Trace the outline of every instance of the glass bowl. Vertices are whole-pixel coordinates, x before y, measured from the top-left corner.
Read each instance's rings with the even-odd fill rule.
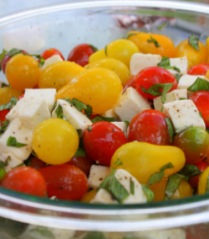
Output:
[[[126,205],[97,205],[78,202],[64,201],[59,201],[48,199],[43,199],[14,192],[0,187],[0,239],[10,238],[21,239],[52,239],[56,238],[65,239],[154,239],[209,239],[209,195],[197,196],[179,200]],[[145,31],[158,32],[168,35],[177,43],[192,34],[198,35],[203,41],[209,34],[208,30],[209,16],[209,6],[198,3],[163,1],[99,1],[71,3],[29,10],[0,18],[0,49],[8,49],[17,47],[36,54],[41,53],[45,48],[54,47],[60,49],[66,56],[71,48],[77,44],[87,42],[99,48],[103,47],[109,42],[118,38],[124,37],[128,30],[136,29]],[[5,80],[3,73],[0,78]]]

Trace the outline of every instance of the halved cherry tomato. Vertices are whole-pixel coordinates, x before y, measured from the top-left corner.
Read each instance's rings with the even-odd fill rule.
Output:
[[[59,199],[68,200],[80,200],[85,193],[87,192],[88,188],[88,180],[85,173],[80,169],[77,167],[73,165],[65,164],[61,164],[63,165],[50,166],[43,168],[42,167],[39,171],[43,176],[45,179],[47,183],[47,191],[48,197],[52,197],[54,196]]]
[[[97,49],[93,46],[89,44],[85,43],[75,46],[69,53],[67,59],[68,61],[72,61],[75,62],[80,65],[83,66],[87,65],[89,61],[89,58]]]
[[[0,123],[6,120],[6,116],[10,110],[8,109],[2,109],[4,110],[0,110]]]
[[[160,95],[166,90],[166,92],[168,92],[177,88],[178,83],[175,77],[167,70],[163,68],[159,67],[147,67],[141,71],[135,76],[133,81],[132,84],[141,95],[148,99],[152,99]]]
[[[206,75],[206,74],[209,69],[209,64],[197,64],[199,65],[195,65],[188,70],[188,74],[193,75]]]
[[[207,128],[209,128],[209,91],[198,91],[191,94],[190,98],[194,103],[198,109],[205,123]]]
[[[86,129],[83,134],[83,145],[86,152],[89,157],[96,162],[102,165],[108,166],[110,165],[110,161],[113,154],[116,150],[118,148],[122,145],[127,142],[126,136],[125,135],[122,130],[113,124],[109,122],[101,121],[102,122],[97,122],[95,123],[91,126]]]
[[[152,110],[145,110],[140,113],[137,114],[131,121],[129,125],[128,136],[128,140],[131,141],[137,140],[137,141],[153,143],[153,144],[168,145],[169,143],[169,134],[168,127],[166,121],[167,116],[163,113],[159,111],[151,109]]]
[[[19,192],[27,194],[41,197],[45,197],[47,195],[46,192],[46,182],[42,175],[41,176],[40,172],[35,169],[31,167],[24,166],[20,166],[20,167],[15,168],[8,172],[2,182],[1,185],[2,186],[9,189]]]
[[[45,59],[45,60],[55,55],[59,55],[64,61],[65,59],[63,55],[60,50],[59,50],[55,48],[50,48],[45,50],[44,50],[41,55],[41,57]]]

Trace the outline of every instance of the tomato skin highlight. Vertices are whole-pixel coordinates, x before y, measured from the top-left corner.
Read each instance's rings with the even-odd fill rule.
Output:
[[[59,55],[64,61],[65,59],[62,53],[58,49],[54,48],[50,48],[45,50],[44,50],[41,55],[41,57],[45,59],[45,60],[55,55]]]
[[[97,122],[95,123],[90,127],[84,131],[83,136],[83,145],[86,152],[89,157],[95,162],[105,166],[110,166],[110,163],[112,155],[113,155],[117,148],[126,143],[127,141],[125,134],[118,127],[113,124],[109,122],[101,121],[103,122]]]
[[[89,61],[89,57],[96,51],[96,48],[89,44],[85,43],[75,46],[69,53],[67,59],[68,61],[72,61],[75,62],[80,65],[83,66],[87,65]]]
[[[206,75],[206,74],[209,69],[209,64],[200,64],[196,65],[192,67],[188,70],[188,74],[193,75]]]
[[[5,187],[5,188],[13,190],[19,192],[35,196],[43,197],[47,197],[46,190],[46,182],[42,175],[36,170],[30,167],[24,166],[19,166],[21,167],[14,168],[6,174],[6,175],[1,184],[1,186]]]
[[[156,96],[152,94],[144,92],[148,90],[153,86],[157,84],[172,84],[172,88],[169,91],[176,89],[178,83],[175,77],[167,70],[163,68],[159,67],[147,67],[141,71],[135,76],[133,81],[132,84],[141,95],[148,99],[154,99]],[[159,95],[163,92],[162,91],[158,91]]]
[[[80,200],[85,193],[87,192],[88,188],[88,180],[85,173],[80,169],[77,167],[73,165],[65,164],[61,164],[63,165],[50,166],[43,168],[42,168],[38,171],[42,174],[46,181],[47,185],[47,191],[48,197],[53,197],[54,195],[57,199],[68,200]]]
[[[128,141],[132,141],[136,140],[138,141],[151,143],[161,145],[168,145],[169,143],[169,134],[167,125],[165,120],[167,117],[165,114],[159,111],[150,109],[152,110],[145,110],[140,113],[137,114],[131,121],[129,125],[128,140]]]

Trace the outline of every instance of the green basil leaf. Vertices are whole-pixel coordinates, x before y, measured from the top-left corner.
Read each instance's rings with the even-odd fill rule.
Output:
[[[10,121],[6,120],[0,123],[0,134],[3,134],[6,130],[9,124],[9,122]]]
[[[142,185],[143,192],[144,192],[147,198],[148,203],[149,202],[153,201],[154,197],[154,193],[148,186],[144,185]]]
[[[168,21],[166,21],[162,23],[157,27],[157,30],[161,31],[168,25]]]
[[[209,91],[209,81],[203,79],[199,77],[198,76],[196,80],[189,88],[188,86],[188,91],[194,92],[202,90]]]
[[[161,181],[161,180],[164,176],[164,172],[165,170],[173,167],[174,166],[170,163],[169,163],[165,165],[161,168],[160,169],[159,171],[151,175],[147,183],[147,186],[150,186],[156,183]]]
[[[178,71],[177,72],[179,73],[180,71],[180,69],[174,66],[171,66],[170,63],[170,59],[167,57],[162,57],[161,61],[156,65],[165,69]]]
[[[152,43],[156,46],[155,47],[159,48],[160,46],[159,42],[154,38],[151,36],[150,37],[147,41],[148,43]]]
[[[63,109],[62,106],[58,105],[55,111],[55,112],[57,116],[57,118],[59,118],[63,119],[64,117]]]
[[[83,110],[84,112],[88,117],[92,115],[92,107],[89,105],[84,104],[84,103],[77,99],[73,98],[74,99],[65,99],[66,101],[70,103],[78,110],[82,112]]]
[[[198,45],[199,41],[199,37],[195,36],[196,35],[191,35],[190,37],[189,35],[188,41],[189,45],[194,49],[198,51],[199,49],[199,43]]]
[[[131,177],[130,180],[130,192],[133,196],[135,193],[135,185]]]
[[[6,172],[5,168],[0,167],[0,181],[5,177],[6,173]]]
[[[75,155],[75,157],[85,157],[86,155],[86,154],[85,150],[81,147],[79,147]]]
[[[9,109],[13,108],[16,104],[18,100],[18,99],[14,97],[13,96],[7,104],[0,105],[0,111],[5,109]]]
[[[184,176],[180,174],[173,174],[175,175],[171,175],[168,179],[168,182],[167,183],[165,192],[166,198],[167,199],[171,198],[175,192],[178,188],[182,180],[183,178],[184,180]]]
[[[16,138],[12,136],[10,136],[7,140],[7,146],[17,147],[18,148],[26,146],[26,144],[19,142],[18,142]]]
[[[20,49],[16,48],[13,48],[6,53],[6,54],[11,57],[17,54],[22,53],[24,52]]]
[[[93,123],[101,121],[113,122],[117,120],[116,119],[112,117],[106,117],[100,116],[96,116],[96,117],[92,119],[92,121]]]
[[[188,180],[190,177],[198,175],[201,173],[200,169],[196,166],[192,164],[187,164],[182,168],[184,169],[182,169],[177,173],[182,175]]]
[[[123,164],[120,158],[117,158],[115,162],[114,161],[114,166],[119,166],[123,165]]]
[[[171,118],[165,118],[166,123],[168,128],[169,138],[169,143],[172,143],[173,141],[173,139],[175,132],[172,122],[170,119]]]

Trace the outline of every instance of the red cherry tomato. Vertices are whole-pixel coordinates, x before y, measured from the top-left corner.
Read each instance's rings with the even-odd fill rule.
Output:
[[[29,161],[27,165],[28,166],[33,167],[31,168],[39,169],[47,166],[48,165],[41,160],[36,157],[32,157]]]
[[[90,55],[96,51],[97,49],[93,46],[89,44],[84,43],[76,46],[72,49],[68,55],[67,60],[70,61],[76,62],[78,64],[82,66],[86,66],[84,65],[88,64]]]
[[[83,145],[86,152],[89,157],[94,161],[102,165],[109,166],[110,164],[111,158],[116,149],[120,147],[122,145],[127,142],[126,136],[125,135],[122,130],[113,124],[109,122],[104,121],[100,121],[95,123],[90,127],[85,130],[83,134]]]
[[[2,109],[4,110],[0,110],[0,123],[6,120],[6,116],[10,110],[8,109]]]
[[[46,50],[42,52],[41,57],[45,59],[45,60],[55,55],[59,55],[64,61],[65,59],[62,53],[58,49],[54,48],[48,48],[50,49],[46,49]]]
[[[86,157],[84,156],[74,156],[68,163],[76,166],[82,170],[88,177],[90,169],[90,168],[93,163],[93,162]]]
[[[194,103],[198,109],[205,123],[207,128],[209,128],[209,91],[196,91],[198,92],[194,92],[190,97],[190,98]]]
[[[163,91],[169,92],[170,91],[176,89],[178,83],[175,77],[167,70],[163,68],[159,67],[149,67],[144,69],[137,74],[134,79],[136,79],[132,82],[132,86],[143,96],[148,99],[153,99],[158,96],[161,95]],[[171,86],[169,90],[167,90],[167,86]]]
[[[209,69],[209,64],[200,64],[196,65],[192,67],[188,70],[188,74],[193,75],[206,75],[206,74]]]
[[[129,141],[133,141],[135,140],[140,141],[147,142],[160,145],[168,145],[169,143],[169,133],[166,121],[167,116],[163,113],[159,111],[150,109],[152,110],[145,110],[140,113],[137,114],[131,121],[129,125],[128,135],[128,139]]]
[[[67,164],[63,164],[61,165],[55,165],[46,167],[39,170],[45,179],[47,183],[47,193],[49,197],[55,196],[56,198],[66,200],[80,200],[85,193],[87,192],[88,188],[88,180],[85,173],[80,169],[77,167],[73,165]]]
[[[15,168],[8,172],[2,182],[1,185],[2,186],[9,189],[19,192],[35,196],[43,197],[47,196],[46,191],[46,182],[42,175],[37,170],[27,166],[22,166]]]

